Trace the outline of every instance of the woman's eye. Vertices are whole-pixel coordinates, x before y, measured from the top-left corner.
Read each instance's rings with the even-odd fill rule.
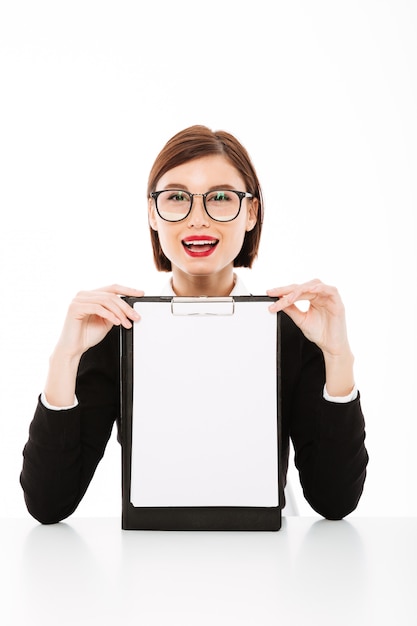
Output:
[[[221,202],[230,200],[229,196],[226,192],[222,191],[216,191],[214,194],[209,197],[209,201]]]
[[[176,192],[169,195],[169,200],[179,202],[183,201],[187,201],[188,199],[184,194],[179,192]]]

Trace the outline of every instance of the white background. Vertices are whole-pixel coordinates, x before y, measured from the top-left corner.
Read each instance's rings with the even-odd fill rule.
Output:
[[[365,492],[355,515],[417,515],[415,441],[416,330],[417,4],[414,0],[305,0],[279,1],[213,0],[205,5],[189,1],[3,1],[0,6],[0,133],[1,403],[0,436],[1,516],[27,515],[18,481],[22,450],[36,402],[43,385],[49,355],[58,336],[69,301],[78,290],[117,282],[145,289],[148,295],[158,294],[167,277],[154,271],[148,234],[145,191],[149,168],[166,139],[194,122],[233,132],[249,150],[264,188],[266,213],[260,256],[253,270],[240,273],[253,293],[264,293],[266,288],[316,278],[338,286],[346,305],[352,347],[356,356],[356,375],[367,423],[367,444],[371,458]],[[120,515],[120,451],[114,436],[77,515]],[[298,493],[300,513],[312,514]],[[299,489],[292,470],[292,487]]]

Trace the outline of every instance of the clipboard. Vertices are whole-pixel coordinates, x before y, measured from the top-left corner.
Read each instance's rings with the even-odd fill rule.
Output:
[[[266,296],[237,296],[222,298],[161,297],[124,298],[142,317],[131,329],[121,329],[121,430],[122,456],[122,529],[130,530],[279,530],[281,526],[280,483],[281,378],[280,373],[280,316],[268,312],[268,304],[275,300]]]

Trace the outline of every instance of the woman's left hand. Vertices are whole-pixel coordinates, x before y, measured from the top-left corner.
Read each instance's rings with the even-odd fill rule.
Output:
[[[345,356],[350,353],[346,326],[345,309],[337,288],[323,284],[320,280],[316,279],[302,284],[295,284],[283,287],[267,290],[268,296],[280,298],[268,308],[272,312],[285,311],[308,339],[318,345],[326,356],[332,358]],[[309,301],[309,307],[307,311],[301,311],[296,305],[296,301]]]
[[[324,284],[318,279],[299,285],[295,284],[284,287],[268,290],[267,295],[280,298],[268,308],[272,312],[285,311],[308,339],[313,342],[322,350],[325,364],[326,382],[327,391],[330,396],[344,397],[351,393],[354,387],[353,358],[348,341],[344,306],[336,288]],[[300,310],[295,303],[308,300],[309,306],[307,311]]]

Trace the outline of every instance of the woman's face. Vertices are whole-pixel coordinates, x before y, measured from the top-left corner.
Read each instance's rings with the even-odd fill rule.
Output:
[[[257,199],[243,199],[240,212],[235,220],[228,222],[219,222],[211,219],[204,209],[203,199],[199,196],[194,198],[191,213],[181,222],[166,222],[157,213],[154,200],[149,200],[149,221],[152,228],[157,231],[163,252],[172,264],[174,284],[187,278],[210,277],[221,282],[227,278],[231,279],[233,274],[233,262],[241,249],[246,231],[252,230],[256,223]],[[156,191],[171,189],[179,189],[198,194],[215,189],[231,189],[239,191],[246,191],[245,183],[238,171],[224,156],[212,155],[192,160],[170,170],[161,177],[156,186]],[[200,244],[205,241],[210,242],[205,245]]]

